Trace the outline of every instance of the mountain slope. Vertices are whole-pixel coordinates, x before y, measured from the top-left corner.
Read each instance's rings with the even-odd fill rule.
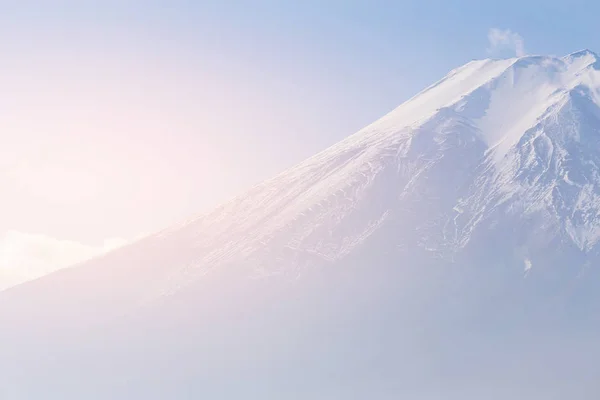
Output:
[[[373,398],[498,398],[587,397],[597,385],[591,373],[600,350],[596,342],[600,301],[597,291],[599,256],[600,59],[588,50],[560,58],[535,56],[504,60],[473,61],[455,70],[384,117],[341,142],[208,213],[86,263],[0,293],[0,389],[14,398],[42,399],[111,398]]]

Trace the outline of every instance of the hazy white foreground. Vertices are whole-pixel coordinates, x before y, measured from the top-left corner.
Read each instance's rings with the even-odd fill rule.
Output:
[[[474,61],[460,67],[384,117],[332,147],[210,212],[83,264],[0,293],[0,399],[324,399],[596,399],[600,390],[598,379],[600,352],[600,57],[585,50],[562,58],[531,56],[513,59]]]

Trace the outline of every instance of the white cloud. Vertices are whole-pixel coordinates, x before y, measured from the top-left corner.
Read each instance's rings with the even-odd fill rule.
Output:
[[[504,30],[496,28],[491,28],[488,33],[488,39],[489,43],[488,52],[493,55],[503,55],[509,53],[512,55],[520,56],[524,56],[526,53],[524,40],[521,35],[508,29]]]
[[[531,270],[532,266],[532,263],[530,259],[526,258],[524,261],[525,266],[524,270],[526,274],[527,273]]]
[[[126,240],[118,238],[106,239],[102,246],[90,246],[73,241],[56,239],[42,235],[25,233],[14,231],[8,231],[0,236],[0,291],[28,280],[34,279],[60,269],[94,257],[126,244]]]

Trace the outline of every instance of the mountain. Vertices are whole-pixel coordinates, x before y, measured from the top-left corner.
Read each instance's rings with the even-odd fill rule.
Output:
[[[596,378],[600,327],[600,214],[600,57],[586,49],[563,57],[530,56],[510,59],[473,61],[456,69],[379,120],[337,144],[209,212],[90,261],[0,293],[0,394],[7,399],[161,399],[169,398],[268,399],[534,399],[593,398],[600,388]]]

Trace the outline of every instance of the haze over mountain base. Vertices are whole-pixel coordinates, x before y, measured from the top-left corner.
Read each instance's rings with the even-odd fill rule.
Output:
[[[83,264],[0,293],[0,394],[9,399],[162,399],[166,398],[391,399],[533,399],[596,398],[599,349],[600,298],[598,294],[600,182],[600,76],[598,56],[587,50],[561,58],[543,57],[474,61],[457,69],[386,116],[338,144],[208,213]]]

